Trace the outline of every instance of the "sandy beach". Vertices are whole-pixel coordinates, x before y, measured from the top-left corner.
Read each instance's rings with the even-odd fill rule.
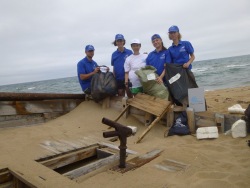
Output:
[[[161,124],[156,125],[138,145],[134,143],[139,135],[145,130],[145,126],[134,117],[130,116],[126,119],[123,116],[118,122],[124,125],[131,125],[137,127],[137,132],[135,136],[129,136],[127,145],[128,149],[138,153],[136,154],[128,154],[127,160],[132,159],[139,155],[142,155],[155,149],[162,150],[159,156],[142,166],[134,170],[122,174],[108,169],[82,178],[78,178],[77,181],[71,180],[50,169],[35,161],[36,160],[56,153],[58,151],[49,150],[49,146],[56,145],[63,151],[70,147],[75,148],[103,142],[119,146],[119,141],[111,142],[107,139],[103,138],[102,133],[108,130],[108,126],[101,123],[103,117],[114,119],[118,116],[120,112],[111,108],[105,109],[101,108],[101,105],[91,101],[85,101],[69,113],[56,119],[40,125],[18,128],[0,129],[0,147],[1,151],[0,160],[0,169],[7,168],[17,173],[25,179],[38,187],[49,187],[53,188],[72,187],[92,187],[96,188],[100,187],[117,187],[121,188],[134,187],[153,188],[185,187],[200,188],[206,187],[221,188],[240,187],[244,188],[250,186],[250,148],[245,141],[250,140],[250,135],[244,138],[234,138],[230,135],[219,134],[219,138],[215,139],[197,140],[194,135],[164,137],[164,133],[167,127]],[[245,109],[250,103],[250,86],[243,87],[226,89],[205,92],[205,96],[208,108],[208,111],[228,114],[227,108],[238,103]],[[178,168],[171,168],[171,161],[174,165],[179,164]]]

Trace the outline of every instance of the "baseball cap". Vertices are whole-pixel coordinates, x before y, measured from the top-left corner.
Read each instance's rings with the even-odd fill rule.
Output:
[[[140,40],[138,39],[133,39],[132,41],[131,39],[131,44],[141,44]]]
[[[159,34],[154,34],[151,38],[152,41],[155,39],[159,38],[160,40],[161,38]]]
[[[85,47],[85,51],[94,51],[95,50],[93,46],[92,45],[88,45]]]
[[[121,34],[116,34],[115,39],[116,40],[125,40],[123,35]]]
[[[176,26],[174,25],[170,27],[168,31],[169,32],[179,32],[179,28]]]

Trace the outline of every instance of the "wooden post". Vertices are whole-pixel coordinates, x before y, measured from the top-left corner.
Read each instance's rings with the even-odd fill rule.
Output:
[[[195,123],[194,109],[189,107],[186,109],[188,121],[188,123],[191,134],[194,134],[196,132]]]
[[[110,107],[110,97],[105,97],[107,98],[103,99],[102,104],[102,108],[105,109]]]
[[[127,97],[123,97],[122,100],[122,107],[123,111],[125,109],[127,109],[128,103],[127,102],[128,98]],[[125,111],[124,116],[126,118],[127,118],[129,113],[129,109]]]
[[[223,133],[225,132],[224,123],[224,115],[222,114],[215,113],[215,123],[219,130]]]
[[[144,117],[145,119],[145,126],[149,126],[151,123],[153,119],[153,115],[147,112],[146,112]]]
[[[167,120],[167,127],[171,127],[173,125],[174,121],[174,114],[173,107],[171,107],[169,111],[168,111],[166,116]]]

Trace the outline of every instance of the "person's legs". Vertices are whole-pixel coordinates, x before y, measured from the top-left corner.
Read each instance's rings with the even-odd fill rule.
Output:
[[[125,96],[125,81],[123,80],[117,80],[117,86],[118,92],[118,96]]]

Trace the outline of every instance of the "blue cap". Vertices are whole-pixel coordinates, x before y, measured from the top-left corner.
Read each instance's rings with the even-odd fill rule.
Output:
[[[170,27],[168,31],[169,33],[172,32],[179,32],[179,28],[176,26],[174,25]]]
[[[154,34],[151,38],[152,41],[155,39],[159,38],[160,40],[161,38],[159,34]]]
[[[115,40],[125,40],[123,35],[122,34],[118,34],[115,36]]]
[[[94,51],[95,50],[93,46],[92,45],[88,45],[85,47],[85,51]]]

